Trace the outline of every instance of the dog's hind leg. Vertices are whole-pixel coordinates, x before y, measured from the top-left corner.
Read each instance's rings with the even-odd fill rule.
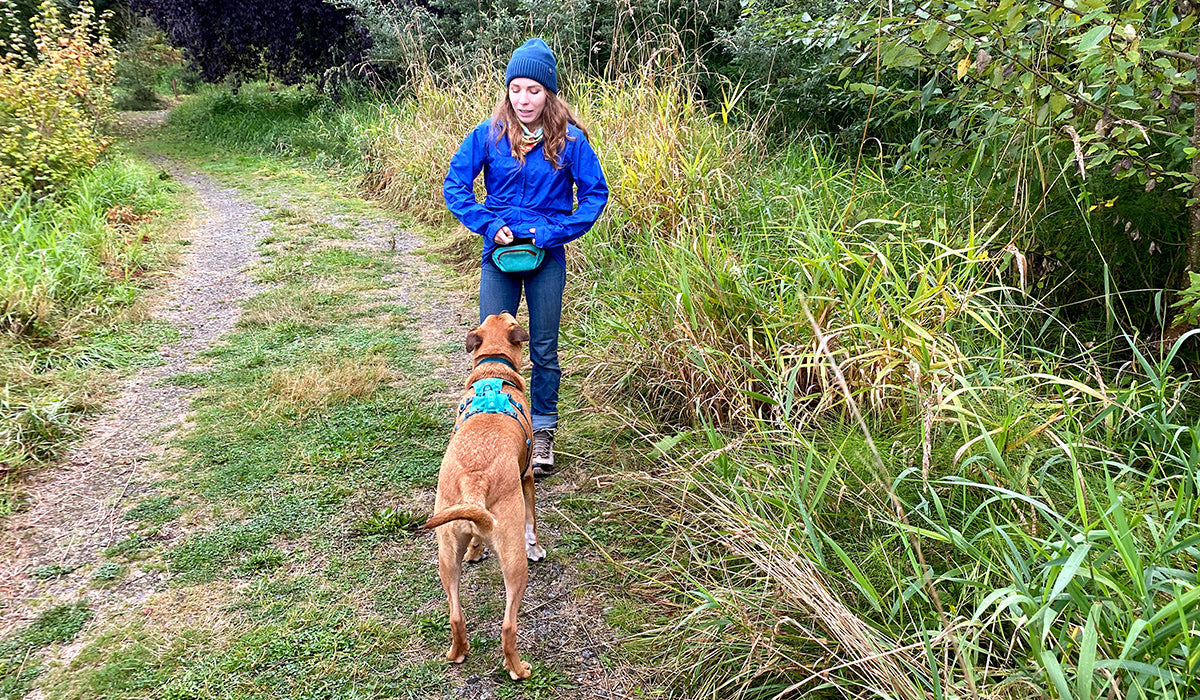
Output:
[[[535,482],[531,469],[522,477],[522,485],[525,509],[525,543],[527,559],[531,561],[539,561],[546,557],[546,551],[540,544],[537,533],[536,517],[534,508],[535,504],[534,490]]]
[[[456,523],[438,529],[439,555],[439,576],[448,599],[451,634],[451,646],[446,655],[448,660],[453,663],[462,663],[469,649],[469,645],[459,593],[459,586],[463,563],[463,556],[467,549],[472,536],[469,527]]]
[[[506,604],[501,636],[504,666],[513,680],[527,679],[531,673],[530,664],[521,661],[517,651],[517,619],[520,605],[526,590],[528,578],[528,565],[525,557],[520,556],[522,538],[517,528],[513,528],[507,532],[502,533],[503,541],[495,543],[506,550],[505,554],[499,556],[506,590]]]

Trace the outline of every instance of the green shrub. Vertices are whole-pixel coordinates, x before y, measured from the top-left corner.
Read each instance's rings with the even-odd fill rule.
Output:
[[[102,24],[96,22],[91,2],[82,0],[68,25],[62,21],[57,4],[45,0],[32,23],[34,43],[28,52],[20,36],[0,37],[0,203],[8,201],[24,188],[42,192],[62,184],[82,169],[93,165],[111,140],[102,135],[101,127],[110,117],[110,92],[113,84],[115,55]]]
[[[116,108],[124,110],[148,110],[161,108],[163,104],[157,92],[160,87],[161,78],[164,74],[178,69],[183,60],[181,52],[168,44],[164,35],[148,18],[139,17],[132,21],[115,65]],[[171,89],[168,77],[166,88]]]

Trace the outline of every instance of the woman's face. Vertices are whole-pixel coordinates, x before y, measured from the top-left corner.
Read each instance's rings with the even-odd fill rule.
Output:
[[[508,96],[511,104],[519,120],[529,128],[535,128],[539,125],[546,100],[546,89],[539,83],[531,79],[523,78],[514,78],[508,85]]]

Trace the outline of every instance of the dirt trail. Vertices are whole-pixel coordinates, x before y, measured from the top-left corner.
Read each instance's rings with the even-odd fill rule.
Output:
[[[86,426],[85,436],[59,465],[41,470],[25,484],[30,500],[27,510],[0,523],[0,636],[28,622],[47,607],[86,598],[97,622],[135,607],[168,588],[169,578],[161,566],[134,564],[125,580],[110,588],[95,588],[89,578],[107,548],[125,538],[137,525],[121,518],[124,511],[163,476],[155,468],[170,459],[171,439],[185,425],[194,390],[162,380],[198,369],[198,355],[235,328],[241,304],[260,290],[247,273],[257,258],[256,241],[270,230],[263,209],[238,190],[219,186],[210,176],[175,162],[162,161],[158,164],[195,192],[206,211],[202,222],[186,237],[192,242],[157,303],[153,315],[179,329],[179,341],[160,347],[163,365],[142,370],[122,382],[108,409]],[[562,698],[626,698],[637,683],[601,663],[616,643],[604,620],[605,598],[582,580],[573,566],[553,562],[534,567],[521,618],[521,645],[529,650],[529,641],[549,656],[540,660],[564,670],[571,682],[553,695]],[[402,256],[402,273],[390,277],[386,295],[410,309],[425,350],[462,338],[475,319],[475,310],[466,294],[431,293],[430,286],[446,274],[415,251],[426,243],[386,218],[361,219],[353,246],[394,252]],[[430,697],[459,698],[509,697],[495,680],[450,667],[442,690]],[[438,354],[433,375],[444,377],[453,389],[467,373],[466,352],[455,355]],[[574,490],[575,484],[562,480],[539,487],[539,501],[548,508]],[[489,585],[481,575],[466,579],[468,589]],[[58,651],[57,661],[66,662],[79,648]],[[44,575],[55,566],[72,572],[56,576]],[[493,621],[472,620],[477,629],[487,630]],[[429,648],[430,659],[441,658],[444,648]],[[431,489],[416,498],[432,504]],[[27,697],[42,697],[37,689]]]
[[[72,449],[59,466],[38,471],[25,486],[30,499],[28,509],[4,521],[0,536],[0,600],[7,601],[0,611],[0,636],[36,615],[37,601],[47,596],[62,604],[87,597],[94,608],[111,600],[134,601],[163,584],[160,573],[136,571],[121,585],[105,591],[88,587],[88,576],[74,573],[46,580],[36,575],[52,566],[83,569],[101,559],[101,551],[122,539],[133,526],[120,518],[123,508],[156,476],[146,465],[161,456],[172,431],[184,420],[193,390],[161,381],[191,370],[197,356],[235,326],[241,302],[257,291],[245,271],[255,258],[255,240],[267,231],[259,209],[233,190],[220,187],[207,176],[164,161],[161,165],[197,194],[205,210],[207,219],[190,234],[186,253],[152,315],[179,329],[179,341],[160,347],[161,365],[141,370],[122,382],[106,412],[86,426],[84,439]]]

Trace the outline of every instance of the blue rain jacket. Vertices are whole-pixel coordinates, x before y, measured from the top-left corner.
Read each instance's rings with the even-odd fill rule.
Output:
[[[564,245],[586,233],[598,219],[607,203],[609,191],[598,158],[581,130],[568,124],[568,138],[559,157],[562,167],[557,170],[545,159],[541,143],[527,155],[523,166],[513,157],[506,135],[496,142],[489,120],[476,127],[466,138],[451,160],[442,191],[448,208],[466,228],[484,237],[483,260],[488,260],[495,246],[494,235],[506,224],[517,238],[530,238],[559,264],[565,266]],[[477,202],[472,184],[482,169],[487,198],[483,204]]]

